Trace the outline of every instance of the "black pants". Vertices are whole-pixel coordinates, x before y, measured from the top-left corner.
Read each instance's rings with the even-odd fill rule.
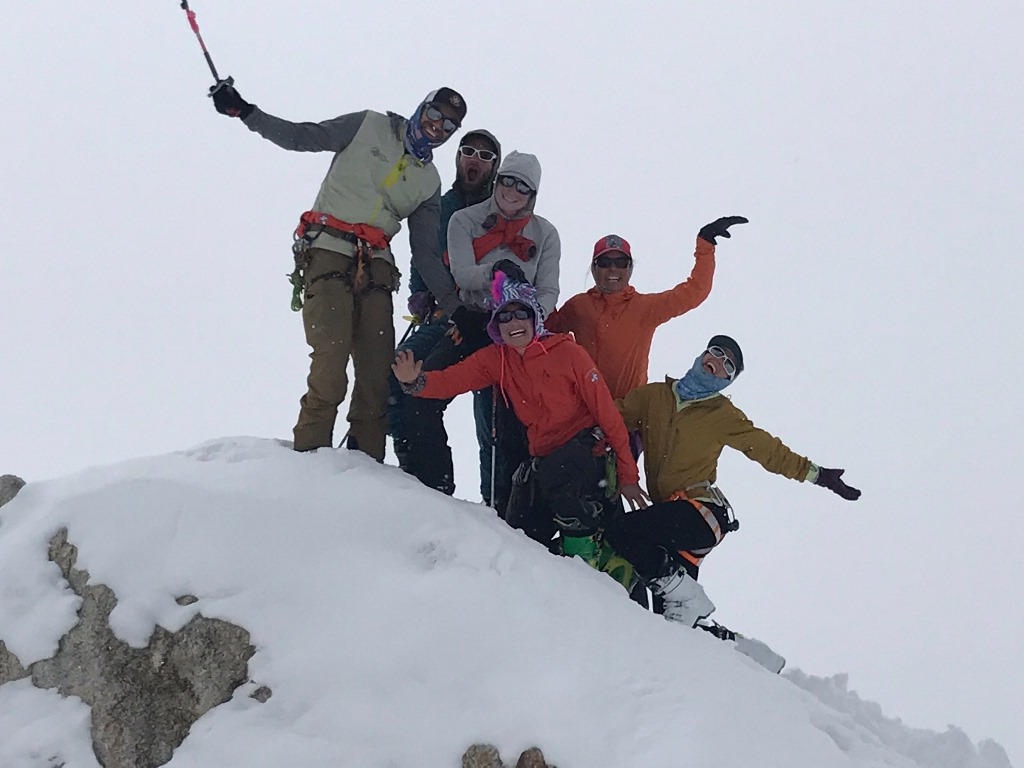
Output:
[[[504,519],[511,493],[513,474],[523,461],[529,459],[525,429],[510,406],[506,405],[504,396],[496,385],[482,390],[474,391],[474,413],[479,449],[481,488],[481,496],[485,503],[495,508]],[[492,441],[492,410],[495,417]],[[492,458],[494,466],[492,473]]]
[[[452,496],[455,489],[453,461],[443,418],[444,411],[452,399],[441,400],[418,397],[406,397],[402,403],[404,420],[409,440],[407,460],[405,470],[419,479],[423,484]],[[452,366],[492,342],[483,330],[489,317],[486,313],[479,312],[480,332],[456,344],[450,336],[443,336],[423,360],[423,371],[439,370]]]
[[[605,528],[605,538],[616,551],[633,565],[639,575],[647,582],[667,574],[667,569],[682,566],[696,580],[699,568],[679,554],[680,550],[688,552],[714,547],[717,543],[712,528],[693,504],[685,500],[662,502],[609,521]],[[704,503],[720,520],[724,520],[725,510],[717,505]]]
[[[594,533],[603,525],[607,502],[600,484],[605,475],[605,456],[592,454],[595,443],[591,428],[587,428],[546,456],[534,458],[528,462],[532,471],[528,480],[522,477],[524,467],[518,472],[506,518],[513,527],[520,528],[532,538],[548,546],[556,531],[564,530],[580,536]]]

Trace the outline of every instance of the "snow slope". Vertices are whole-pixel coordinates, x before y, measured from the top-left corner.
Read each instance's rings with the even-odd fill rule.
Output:
[[[464,748],[475,742],[493,742],[506,759],[535,744],[560,768],[704,766],[1007,768],[1004,749],[989,740],[977,746],[956,727],[940,734],[907,726],[848,689],[845,675],[822,680],[794,671],[775,677],[710,635],[673,625],[631,603],[613,581],[578,562],[555,557],[497,519],[489,508],[436,495],[397,470],[344,450],[295,455],[282,441],[226,437],[175,454],[138,459],[28,486],[0,512],[0,637],[25,666],[52,654],[62,633],[74,623],[78,601],[46,557],[47,540],[63,525],[92,581],[109,585],[120,599],[110,621],[117,635],[135,646],[144,646],[156,623],[176,631],[197,612],[238,623],[250,631],[257,651],[250,662],[251,681],[196,723],[169,766],[457,766]],[[25,680],[0,686],[0,766],[22,768],[63,760],[68,768],[95,767],[88,730],[88,709],[81,701],[34,688]],[[248,696],[259,685],[270,686],[274,696],[262,705]],[[741,630],[741,618],[719,605],[722,622]],[[173,598],[186,592],[200,597],[194,605],[179,606]]]

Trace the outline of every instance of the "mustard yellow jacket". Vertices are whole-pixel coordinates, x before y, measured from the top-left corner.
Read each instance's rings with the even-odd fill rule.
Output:
[[[677,408],[677,399],[672,389],[673,379],[667,379],[665,383],[651,383],[638,388],[615,402],[629,430],[640,430],[644,445],[644,460],[648,493],[655,502],[663,501],[676,491],[685,491],[690,498],[702,498],[702,489],[716,481],[718,460],[725,445],[738,450],[771,472],[799,481],[806,480],[811,461],[792,451],[777,438],[754,425],[738,407],[720,393],[705,399],[685,402],[682,408]]]

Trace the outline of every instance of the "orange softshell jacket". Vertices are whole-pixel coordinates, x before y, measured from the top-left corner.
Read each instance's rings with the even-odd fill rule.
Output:
[[[715,264],[715,245],[697,237],[694,266],[688,279],[668,291],[652,294],[638,293],[631,285],[619,293],[605,294],[595,288],[571,298],[559,309],[544,320],[545,327],[554,332],[573,333],[577,341],[590,355],[603,375],[614,398],[621,398],[637,387],[647,383],[649,354],[654,332],[658,326],[696,307],[706,299],[711,290]]]

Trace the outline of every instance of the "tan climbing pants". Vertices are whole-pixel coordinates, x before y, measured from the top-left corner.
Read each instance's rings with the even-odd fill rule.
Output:
[[[383,259],[372,259],[367,267],[357,270],[354,257],[323,249],[310,248],[309,264],[305,271],[305,297],[302,312],[307,344],[312,348],[306,394],[300,400],[300,414],[293,430],[295,450],[302,451],[333,446],[333,434],[338,408],[345,399],[348,388],[347,365],[352,356],[355,378],[348,415],[350,444],[379,461],[384,461],[386,426],[385,406],[388,394],[388,377],[395,349],[392,294],[397,288],[400,275],[395,267]]]

